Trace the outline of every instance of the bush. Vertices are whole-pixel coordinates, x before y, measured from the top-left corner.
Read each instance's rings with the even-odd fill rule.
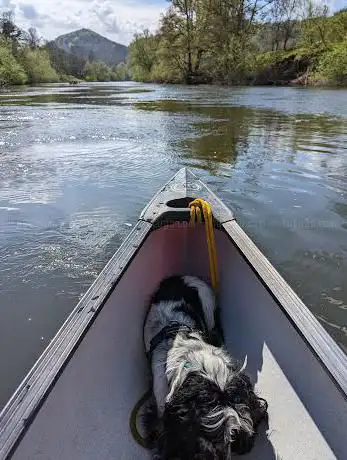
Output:
[[[331,84],[346,85],[347,83],[347,40],[340,43],[332,45],[329,50],[324,53],[320,59],[317,68],[317,76],[323,79],[327,79]]]
[[[50,61],[49,53],[44,49],[40,49],[32,50],[27,48],[21,52],[19,56],[19,59],[23,66],[28,76],[29,82],[33,84],[38,83],[58,82],[59,78],[57,73],[52,67]]]
[[[264,70],[273,64],[280,62],[286,59],[294,57],[295,59],[299,59],[310,54],[304,48],[299,48],[294,50],[283,50],[271,51],[263,53],[257,54],[255,57],[252,70],[258,71],[262,71]]]
[[[84,74],[86,80],[89,81],[97,81],[102,82],[111,80],[112,74],[111,70],[105,63],[98,61],[94,61],[92,62],[87,62],[85,67]]]
[[[27,76],[23,68],[16,60],[12,53],[11,45],[7,43],[3,40],[0,40],[0,85],[8,85],[25,84],[27,81]]]
[[[116,66],[113,66],[111,69],[110,77],[111,81],[122,81],[126,80],[127,76],[127,67],[125,63],[123,61]]]

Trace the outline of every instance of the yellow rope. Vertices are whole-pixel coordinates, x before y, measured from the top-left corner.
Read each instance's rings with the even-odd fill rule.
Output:
[[[217,255],[214,232],[212,210],[210,204],[206,201],[202,199],[196,199],[189,204],[190,210],[190,225],[194,225],[202,222],[202,215],[204,218],[210,267],[211,284],[217,296],[218,294],[218,278]],[[136,404],[132,411],[129,422],[132,435],[138,444],[145,448],[150,448],[150,444],[151,434],[148,438],[144,438],[139,432],[137,428],[137,422],[138,414],[141,408],[150,397],[152,392],[149,389]]]
[[[190,224],[194,226],[196,222],[201,223],[203,214],[204,218],[205,226],[210,268],[210,272],[211,282],[212,286],[216,293],[218,289],[218,276],[217,255],[214,232],[212,210],[210,204],[206,201],[199,198],[189,203],[190,211]]]

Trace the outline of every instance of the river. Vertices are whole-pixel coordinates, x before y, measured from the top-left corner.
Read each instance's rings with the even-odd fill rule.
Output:
[[[135,223],[139,212],[160,186],[182,166],[189,166],[233,209],[240,223],[344,350],[347,349],[347,90],[279,88],[236,88],[167,86],[116,83],[112,84],[87,84],[76,87],[52,85],[12,89],[0,95],[0,407],[4,404],[72,309]]]

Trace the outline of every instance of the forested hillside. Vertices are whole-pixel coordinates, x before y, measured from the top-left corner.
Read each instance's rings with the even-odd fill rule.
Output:
[[[54,41],[56,46],[68,53],[70,53],[80,59],[87,61],[100,61],[111,67],[126,61],[128,49],[123,45],[112,41],[88,29],[82,29],[57,37]]]
[[[83,79],[90,81],[113,81],[131,78],[138,81],[233,84],[284,85],[347,85],[347,8],[331,15],[324,4],[307,0],[170,0],[166,13],[162,16],[156,34],[146,30],[136,35],[128,50],[124,46],[113,42],[85,28],[60,37],[56,41],[45,43],[35,29],[23,30],[16,25],[12,12],[5,12],[0,19],[0,85],[64,81]]]
[[[328,84],[347,85],[347,11],[343,10],[330,16],[326,6],[307,0],[171,0],[168,9],[161,19],[157,33],[153,34],[146,31],[136,36],[130,46],[128,68],[133,79],[141,81],[180,82],[215,82],[225,84]]]
[[[115,81],[127,79],[126,63],[120,60],[126,58],[126,48],[90,31],[81,35],[80,31],[70,34],[72,38],[78,38],[78,46],[72,47],[67,50],[62,49],[55,41],[47,43],[40,37],[35,29],[31,27],[27,32],[16,25],[13,13],[9,11],[0,16],[0,86],[23,84],[32,84],[63,81],[75,81],[79,79],[84,79],[90,81]],[[81,53],[74,54],[75,47],[80,51],[83,46],[83,40],[86,36],[88,40],[86,49],[91,46],[94,50],[93,57],[89,52],[89,60]],[[106,61],[114,63],[110,67],[102,60],[105,53],[107,54],[107,48],[110,52]],[[98,47],[93,45],[92,40],[97,40],[102,49],[98,55]]]

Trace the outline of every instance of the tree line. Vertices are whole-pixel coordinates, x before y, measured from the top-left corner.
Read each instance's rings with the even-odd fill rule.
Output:
[[[45,43],[39,35],[35,28],[30,28],[27,32],[16,25],[13,12],[9,11],[3,13],[0,19],[0,87],[5,85],[30,84],[64,81],[75,81],[79,79],[84,79],[90,81],[119,81],[128,78],[127,69],[125,63],[121,63],[116,66],[110,67],[100,61],[86,61],[77,57],[58,48],[54,42]]]
[[[157,32],[152,34],[147,30],[135,36],[129,48],[128,68],[132,79],[142,81],[177,82],[214,82],[230,84],[238,84],[254,81],[256,75],[279,62],[286,60],[291,63],[305,62],[305,72],[309,73],[312,80],[320,80],[340,84],[347,84],[347,9],[330,16],[327,7],[311,0],[170,0],[168,9],[161,18]],[[298,64],[298,69],[304,68]]]

